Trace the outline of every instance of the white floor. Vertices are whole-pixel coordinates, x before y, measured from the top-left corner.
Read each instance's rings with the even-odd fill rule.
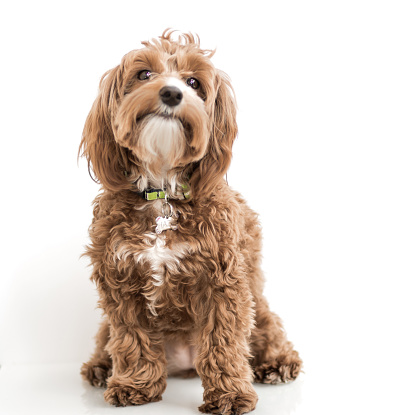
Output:
[[[32,414],[47,415],[119,414],[123,415],[134,414],[157,415],[165,414],[172,415],[199,415],[197,408],[202,402],[202,388],[199,378],[186,380],[173,378],[168,379],[168,385],[161,402],[154,403],[139,407],[116,408],[109,405],[103,400],[103,389],[97,389],[82,381],[79,375],[79,364],[62,364],[58,365],[10,365],[0,368],[0,415]],[[341,377],[332,379],[328,378],[324,381],[324,374],[320,373],[321,378],[302,373],[295,382],[283,385],[254,385],[259,397],[259,401],[253,415],[290,415],[297,414],[318,415],[384,414],[411,415],[415,414],[411,374],[402,382],[393,377],[393,364],[389,364],[386,369],[384,378],[371,376],[370,373],[361,373],[362,377],[352,384],[346,376],[342,382]]]
[[[103,400],[103,389],[97,389],[82,381],[79,375],[79,364],[59,364],[61,365],[5,366],[0,369],[0,415],[7,415],[49,415],[118,414],[123,415],[134,414],[157,415],[199,415],[197,408],[202,402],[202,388],[199,378],[186,380],[172,378],[168,380],[168,385],[161,402],[154,403],[139,407],[116,408],[109,405]],[[303,373],[294,383],[275,386],[271,385],[254,385],[259,397],[259,401],[253,415],[304,415],[324,414],[331,415],[379,414],[414,415],[415,411],[411,382],[413,378],[411,374],[402,382],[394,378],[393,361],[385,366],[385,374],[383,378],[362,372],[358,373],[355,382],[351,382],[348,376],[335,378],[328,377],[324,380],[324,373],[309,376]],[[327,365],[320,366],[327,370]]]
[[[161,402],[154,403],[139,407],[116,408],[109,405],[103,400],[103,389],[97,389],[82,381],[79,375],[79,365],[73,364],[59,365],[7,366],[0,368],[0,415],[6,415],[29,414],[33,415],[64,414],[78,415],[87,414],[139,414],[158,415],[162,414],[175,415],[194,415],[199,414],[197,408],[202,402],[202,386],[199,378],[186,380],[173,378],[168,379],[168,385]],[[259,398],[257,408],[253,414],[257,415],[274,414],[284,415],[294,413],[297,406],[301,404],[301,392],[304,380],[301,378],[290,384],[274,386],[268,385],[255,385]]]

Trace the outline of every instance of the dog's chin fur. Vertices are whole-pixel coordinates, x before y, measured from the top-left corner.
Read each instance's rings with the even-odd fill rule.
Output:
[[[168,171],[177,166],[184,155],[186,147],[186,137],[183,125],[178,118],[155,115],[150,115],[141,121],[142,125],[137,141],[138,143],[136,153],[142,161],[149,175],[155,177],[165,177]]]
[[[238,193],[231,189],[224,180],[232,155],[232,146],[237,133],[235,100],[229,78],[209,61],[214,52],[201,49],[198,39],[187,33],[174,41],[171,31],[166,31],[160,38],[143,43],[145,47],[125,55],[119,66],[106,73],[100,82],[100,91],[87,118],[80,147],[96,177],[102,185],[102,191],[94,203],[94,218],[90,230],[91,244],[86,248],[93,267],[91,278],[96,284],[105,318],[98,333],[96,350],[89,362],[83,365],[82,376],[94,386],[107,386],[104,396],[107,402],[119,406],[143,404],[160,400],[166,385],[166,375],[200,376],[205,390],[201,412],[229,415],[246,413],[255,408],[257,397],[250,381],[275,384],[296,379],[303,363],[286,336],[279,318],[270,311],[263,293],[263,276],[260,268],[261,231],[257,216]],[[155,218],[165,215],[162,200],[146,201],[136,192],[150,187],[165,188],[169,194],[175,229],[168,229],[160,234],[155,232]],[[178,87],[183,95],[181,101],[174,104],[159,95],[165,86]],[[138,76],[143,70],[152,74],[147,80]],[[183,184],[190,189],[190,198],[184,198]],[[191,89],[193,78],[198,80],[201,88]]]

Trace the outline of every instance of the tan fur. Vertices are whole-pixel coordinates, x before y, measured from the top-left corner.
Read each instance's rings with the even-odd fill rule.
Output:
[[[91,245],[86,249],[93,268],[92,277],[100,296],[99,304],[107,316],[97,336],[97,348],[90,361],[82,367],[82,376],[95,386],[106,386],[105,399],[113,405],[133,405],[160,400],[166,385],[166,375],[200,376],[204,387],[204,403],[199,409],[204,413],[241,414],[254,409],[258,398],[250,382],[278,383],[296,379],[303,363],[285,335],[279,318],[271,312],[263,295],[263,277],[260,268],[261,232],[257,217],[238,193],[230,189],[223,178],[230,164],[232,145],[237,133],[235,100],[228,76],[213,67],[210,58],[214,52],[200,49],[199,39],[187,33],[174,41],[171,31],[165,31],[161,37],[126,55],[118,66],[105,74],[100,84],[100,91],[86,122],[80,149],[104,189],[94,202],[94,218],[90,228]],[[161,201],[147,202],[135,192],[144,188],[166,186],[176,216],[178,229],[155,234],[155,218],[161,214]],[[177,124],[183,133],[169,132],[171,143],[157,135],[158,124],[151,131],[151,144],[143,133],[149,118],[159,116]],[[172,79],[184,86],[183,103],[169,109],[161,103],[158,91]],[[191,196],[189,200],[174,199],[177,191],[184,182],[190,184]],[[184,82],[189,77],[196,77],[202,87],[193,91]],[[153,74],[149,80],[137,80],[137,74],[146,68]]]

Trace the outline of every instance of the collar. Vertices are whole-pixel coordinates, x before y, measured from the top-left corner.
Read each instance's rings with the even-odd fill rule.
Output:
[[[148,201],[151,201],[159,199],[166,199],[166,190],[162,189],[149,188],[141,192],[135,192],[139,195],[144,199]],[[172,195],[168,195],[169,198],[185,200],[183,199],[189,199],[190,197],[190,189],[188,185],[182,185],[182,191],[176,192],[176,194]]]

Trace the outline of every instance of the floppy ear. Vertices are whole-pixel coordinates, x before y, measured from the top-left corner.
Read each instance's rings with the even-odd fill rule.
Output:
[[[115,140],[112,127],[111,117],[116,107],[119,96],[119,91],[121,79],[120,68],[117,66],[103,75],[100,82],[99,93],[88,115],[84,128],[78,156],[80,155],[85,156],[88,162],[88,168],[91,173],[91,167],[94,174],[98,181],[106,188],[113,191],[130,188],[131,184],[127,179],[125,173],[131,171],[131,156],[129,150],[118,145]]]
[[[237,134],[236,113],[236,102],[234,96],[234,92],[229,79],[225,73],[218,71],[216,78],[217,88],[217,94],[214,106],[213,125],[206,155],[201,159],[192,175],[190,182],[193,195],[206,195],[210,194],[223,178],[230,165],[232,154],[232,146]]]

